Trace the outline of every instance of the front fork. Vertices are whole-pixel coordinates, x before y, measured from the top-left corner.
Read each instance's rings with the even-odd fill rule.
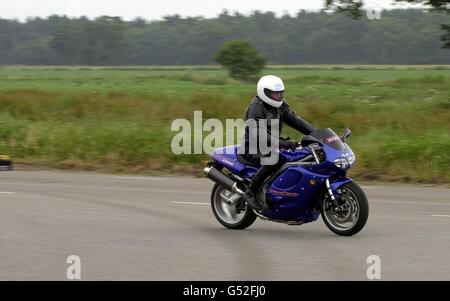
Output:
[[[340,195],[339,197],[339,192],[338,194],[336,190],[336,197],[331,187],[329,178],[328,177],[325,181],[326,186],[327,190],[327,193],[331,200],[334,206],[337,207],[339,206],[339,202],[338,202]]]
[[[341,206],[343,202],[341,202],[340,197],[340,193],[339,195],[338,189],[342,186],[353,181],[354,180],[352,180],[348,178],[342,178],[337,180],[332,183],[331,183],[329,178],[328,177],[325,181],[328,196],[329,196],[332,202],[334,207],[339,207]]]

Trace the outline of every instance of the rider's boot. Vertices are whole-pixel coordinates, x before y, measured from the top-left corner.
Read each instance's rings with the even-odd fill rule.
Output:
[[[257,200],[254,192],[250,188],[246,190],[244,194],[244,197],[249,207],[258,211],[261,211],[265,209]]]

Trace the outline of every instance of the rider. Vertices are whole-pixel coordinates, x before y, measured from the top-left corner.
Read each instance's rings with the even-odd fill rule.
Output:
[[[259,120],[267,121],[266,141],[272,141],[269,139],[281,137],[282,125],[284,123],[306,135],[315,130],[310,124],[298,116],[290,108],[284,96],[285,87],[283,81],[278,77],[271,75],[261,77],[257,85],[257,96],[254,97],[246,112],[245,119],[247,121],[252,119],[256,121],[257,128],[259,125]],[[262,210],[266,209],[263,203],[257,202],[255,195],[266,178],[268,177],[280,167],[281,163],[277,160],[276,164],[268,165],[263,165],[254,176],[244,196],[250,208],[258,210]],[[256,139],[253,141],[258,141],[259,130],[250,132],[248,126],[245,129],[245,153],[242,158],[254,164],[262,165],[262,158],[266,156],[262,154],[257,142],[258,148],[256,153],[249,153],[249,140]],[[279,149],[290,149],[295,150],[296,144],[288,139],[279,138]],[[275,121],[279,121],[279,134],[272,137],[271,133],[271,125]]]

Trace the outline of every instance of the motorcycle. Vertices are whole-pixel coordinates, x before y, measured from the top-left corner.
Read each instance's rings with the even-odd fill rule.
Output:
[[[341,138],[332,130],[328,128],[315,131],[296,142],[296,150],[280,150],[279,155],[282,165],[274,174],[266,179],[256,195],[257,200],[264,204],[266,209],[259,211],[250,209],[247,205],[243,195],[253,177],[260,167],[242,158],[238,153],[239,145],[226,146],[215,150],[211,155],[211,159],[204,171],[205,176],[215,182],[211,195],[211,206],[216,219],[224,226],[231,229],[244,229],[250,226],[258,217],[264,220],[294,225],[299,225],[316,221],[321,215],[324,222],[331,231],[342,236],[351,236],[362,230],[368,219],[369,207],[367,198],[363,190],[351,179],[346,176],[349,169],[355,164],[356,157],[346,142],[351,133],[347,128]]]

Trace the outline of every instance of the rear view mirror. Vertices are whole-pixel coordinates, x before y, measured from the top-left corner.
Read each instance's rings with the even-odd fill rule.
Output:
[[[343,136],[341,138],[342,142],[346,143],[346,139],[351,135],[351,133],[350,129],[345,129]]]

